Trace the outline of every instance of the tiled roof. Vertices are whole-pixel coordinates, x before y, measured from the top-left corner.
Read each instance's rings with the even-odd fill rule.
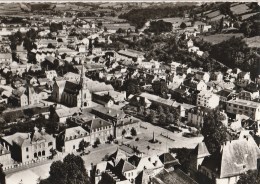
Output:
[[[85,136],[89,135],[87,134],[89,133],[80,126],[75,127],[69,128],[66,129],[64,134],[65,136],[65,138],[71,138],[69,137],[75,138],[76,136],[76,138]]]
[[[109,126],[113,125],[112,124],[100,118],[97,118],[92,120],[88,122],[87,123],[87,124],[90,128],[92,130],[105,127]]]
[[[63,117],[68,117],[73,115],[81,111],[80,110],[78,107],[73,107],[75,108],[64,108],[58,109],[55,111],[58,116],[58,117],[62,118]]]
[[[174,171],[169,172],[164,169],[160,172],[153,178],[152,179],[153,183],[158,184],[197,184],[197,182],[192,179],[192,178],[187,175],[182,171],[179,169],[178,169]]]
[[[204,142],[202,142],[198,144],[194,150],[195,155],[196,153],[197,158],[205,157],[210,155],[210,154]]]
[[[251,170],[256,170],[257,168],[257,161],[260,157],[260,151],[258,147],[253,138],[249,135],[245,138],[244,138],[236,140],[228,141],[223,145],[221,150],[210,156],[205,158],[202,163],[202,167],[203,166],[218,174],[219,178],[225,178],[229,177],[236,176],[246,171]]]
[[[115,168],[116,171],[122,173],[136,169],[134,168],[136,167],[132,165],[132,164],[125,160],[121,159],[117,164]]]

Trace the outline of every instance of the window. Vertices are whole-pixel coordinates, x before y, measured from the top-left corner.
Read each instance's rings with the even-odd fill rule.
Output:
[[[29,150],[28,146],[27,148],[26,146],[26,152],[30,151]]]
[[[73,145],[73,149],[75,149],[75,145]]]
[[[29,159],[29,155],[27,155],[26,158]]]
[[[53,144],[54,143],[50,142],[49,141],[48,146],[52,146]]]

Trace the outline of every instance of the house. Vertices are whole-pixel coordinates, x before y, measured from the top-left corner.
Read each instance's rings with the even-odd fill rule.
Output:
[[[182,102],[187,103],[194,104],[193,101],[194,101],[193,96],[194,96],[191,92],[190,88],[186,86],[182,85],[179,86],[179,87],[173,90],[170,89],[170,93],[171,93],[173,99],[176,99],[177,102],[182,103]]]
[[[240,72],[239,74],[238,72],[237,79],[247,80],[251,80],[250,76],[250,72]]]
[[[114,102],[112,97],[108,95],[101,95],[101,96],[93,94],[92,97],[93,95],[93,101],[98,103],[106,107],[110,107],[114,105]]]
[[[94,175],[95,180],[95,184],[105,184],[109,183],[114,184],[131,184],[131,182],[125,177],[124,173],[131,171],[131,168],[132,167],[128,167],[129,165],[122,163],[123,161],[118,166],[116,170],[115,168],[117,167],[113,164],[115,163],[108,162],[97,164],[94,168],[92,172],[92,176]],[[130,170],[128,169],[129,168],[130,168]]]
[[[63,131],[60,133],[59,134],[57,138],[57,149],[58,149],[63,152],[70,153],[76,152],[79,148],[79,145],[82,140],[87,142],[90,143],[90,134],[80,126],[75,127],[69,128],[68,128]]]
[[[10,65],[12,62],[12,54],[10,53],[0,53],[0,63],[3,64]]]
[[[127,118],[123,118],[115,123],[114,128],[114,137],[117,138],[122,137],[122,131],[124,130],[126,131],[125,136],[130,136],[131,134],[131,130],[134,129],[138,134],[140,131],[140,121],[137,119],[133,117],[125,117]]]
[[[223,144],[220,150],[213,154],[207,157],[205,157],[199,169],[199,171],[205,179],[205,181],[210,181],[206,183],[227,184],[236,184],[239,179],[239,176],[249,170],[257,170],[260,156],[260,151],[257,145],[251,135],[247,135],[235,140],[228,141]]]
[[[222,72],[213,72],[211,75],[211,80],[218,81],[218,82],[223,81],[223,76]]]
[[[251,101],[257,98],[259,98],[259,93],[260,92],[256,91],[252,93],[248,91],[243,90],[241,91],[237,94],[237,98],[245,100],[247,100]]]
[[[49,46],[47,45],[51,45],[55,47],[59,44],[58,43],[57,40],[47,39],[40,39],[35,41],[37,42],[35,43],[37,46],[37,48],[46,48]]]
[[[130,59],[136,62],[140,62],[144,60],[145,59],[144,57],[145,53],[138,51],[130,49],[125,49],[123,50],[119,50],[117,56],[116,55],[117,60],[122,60],[126,59],[126,60]]]
[[[45,71],[46,78],[50,80],[51,81],[55,78],[57,77],[57,72],[54,70],[48,70],[50,71]]]
[[[179,160],[174,157],[171,153],[167,152],[168,153],[161,153],[163,154],[159,155],[159,158],[163,164],[165,169],[170,170],[168,171],[172,170],[176,170],[181,164],[180,165]]]
[[[222,109],[226,109],[226,102],[234,97],[235,93],[232,91],[234,90],[224,89],[219,91],[215,94],[219,96],[219,107]]]
[[[67,119],[73,116],[74,115],[78,114],[80,111],[81,110],[77,107],[73,107],[75,108],[62,108],[56,109],[54,114],[53,121],[63,123],[65,123]]]
[[[19,162],[23,162],[23,163],[41,158],[46,158],[52,155],[51,150],[57,149],[56,148],[56,142],[55,138],[47,133],[46,133],[44,128],[42,128],[40,132],[36,126],[33,133],[32,134],[28,133],[22,133],[18,132],[12,135],[1,137],[0,140],[1,144],[6,148],[11,151],[11,157],[15,160]]]
[[[191,79],[184,82],[183,84],[188,87],[194,90],[200,91],[204,91],[207,90],[207,84],[202,80],[197,80],[192,77]]]
[[[157,155],[147,156],[141,157],[134,155],[128,158],[128,162],[135,166],[136,168],[137,173],[139,173],[143,171],[144,170],[149,170],[150,172],[150,177],[154,177],[157,174],[164,169],[164,165],[163,164]]]
[[[7,148],[5,148],[1,143],[0,146],[0,163],[4,165],[3,166],[11,165],[13,161],[11,157],[11,153],[9,149],[8,151]]]
[[[121,92],[113,91],[115,90],[111,90],[109,91],[105,91],[93,93],[92,98],[93,96],[93,101],[94,101],[108,107],[111,107],[114,103],[117,104],[118,104],[125,101],[126,97],[126,93],[125,91]]]
[[[92,113],[101,118],[107,121],[110,121],[114,123],[115,122],[119,122],[121,119],[126,117],[126,115],[123,110],[118,110],[111,108],[102,106],[99,106],[92,108],[91,114]]]
[[[211,156],[210,155],[210,154],[206,146],[205,142],[200,142],[202,143],[198,143],[198,144],[192,152],[191,155],[191,161],[192,159],[191,164],[192,162],[191,166],[191,170],[196,173],[200,167],[200,166],[202,163],[205,157]]]
[[[219,96],[209,91],[200,91],[200,92],[197,96],[197,101],[196,105],[199,106],[207,107],[208,108],[212,109],[216,108],[219,104]]]
[[[260,103],[252,101],[244,100],[236,98],[235,98],[228,101],[227,102],[226,108],[226,112],[233,114],[243,114],[249,117],[250,117],[254,120],[260,120]]]
[[[204,123],[204,118],[207,114],[211,112],[211,110],[210,109],[206,107],[201,106],[199,107],[195,107],[189,110],[188,111],[188,118],[187,122],[198,127],[202,127]]]
[[[199,71],[195,73],[195,79],[199,80],[203,80],[205,83],[209,82],[210,77],[209,73],[205,72]]]
[[[171,62],[170,66],[171,70],[172,73],[176,74],[177,70],[177,66],[178,68],[181,64],[182,63],[175,62]]]
[[[150,182],[154,184],[199,184],[194,180],[189,176],[190,175],[185,174],[182,170],[178,169],[170,172],[164,169],[161,171],[152,178],[149,180],[151,180]]]
[[[90,136],[90,141],[88,142],[93,145],[98,139],[101,143],[105,143],[110,135],[113,135],[113,128],[112,123],[111,123],[100,118],[96,118],[89,121],[88,121],[83,125],[84,129],[88,131]]]
[[[80,79],[81,75],[77,74],[78,73],[69,72],[64,75],[63,76],[65,80],[70,81],[80,81]]]

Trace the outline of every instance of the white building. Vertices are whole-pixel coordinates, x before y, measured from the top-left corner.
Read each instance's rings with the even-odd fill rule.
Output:
[[[229,113],[236,114],[242,114],[246,115],[250,117],[254,120],[260,120],[260,103],[252,101],[244,100],[236,98],[229,101],[227,101],[226,111]]]
[[[210,92],[211,91],[202,91],[198,94],[197,99],[196,105],[198,106],[201,106],[213,109],[214,108],[216,108],[219,104],[219,96]]]

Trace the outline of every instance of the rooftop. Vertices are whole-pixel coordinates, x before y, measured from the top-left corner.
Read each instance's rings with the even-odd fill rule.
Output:
[[[245,100],[236,98],[237,99],[232,99],[227,102],[228,103],[230,103],[238,105],[245,106],[253,108],[260,108],[260,103],[252,101]]]

